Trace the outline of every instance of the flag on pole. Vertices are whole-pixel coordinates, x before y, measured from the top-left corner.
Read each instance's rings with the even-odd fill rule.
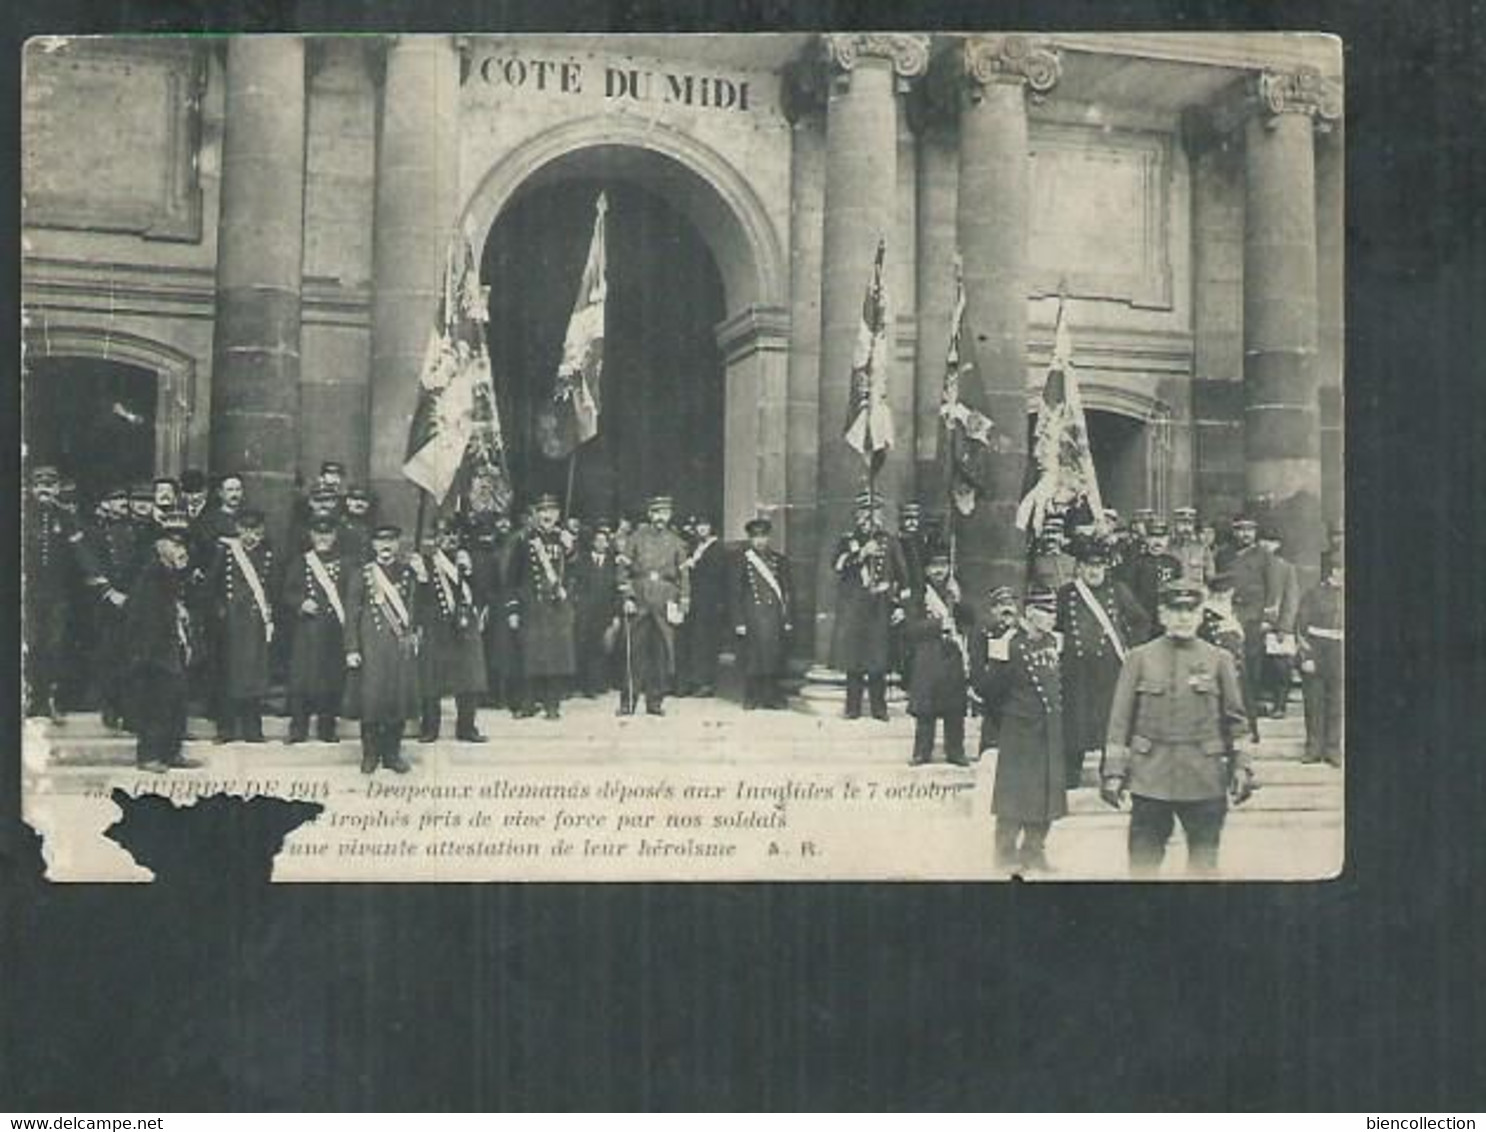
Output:
[[[500,421],[483,325],[488,321],[487,289],[480,285],[472,244],[466,234],[452,242],[446,261],[443,288],[420,374],[420,393],[411,423],[403,473],[441,505],[467,460],[494,480],[496,496],[508,505],[511,494]]]
[[[961,260],[955,258],[955,300],[940,409],[942,453],[946,463],[946,481],[955,510],[964,515],[972,514],[979,499],[989,488],[989,469],[986,458],[993,447],[994,422],[984,410],[986,403],[981,380],[976,370],[973,338],[965,336],[966,302]]]
[[[1072,343],[1066,315],[1066,304],[1060,296],[1053,351],[1039,407],[1028,472],[1029,486],[1016,514],[1016,528],[1039,533],[1049,513],[1062,513],[1081,500],[1094,516],[1096,526],[1103,525],[1103,507],[1092,455],[1076,370],[1072,363]]]
[[[539,410],[537,421],[538,444],[545,457],[562,460],[599,433],[607,287],[605,238],[606,194],[601,192],[597,199],[595,221],[586,262],[565,338],[563,352],[554,383],[551,401]]]
[[[887,300],[883,277],[885,242],[880,237],[871,276],[864,299],[862,318],[853,361],[848,410],[844,438],[868,463],[870,475],[880,469],[893,442],[893,423],[887,396],[887,367],[889,362]]]

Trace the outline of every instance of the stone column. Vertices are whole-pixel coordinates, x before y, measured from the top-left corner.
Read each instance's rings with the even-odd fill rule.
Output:
[[[283,536],[298,455],[305,120],[305,68],[303,39],[287,36],[241,36],[228,41],[212,375],[211,466],[214,473],[241,472],[250,501],[268,514],[270,536]]]
[[[1344,491],[1345,281],[1344,126],[1341,121],[1317,138],[1316,159],[1319,408],[1321,437],[1323,519],[1330,525],[1340,525],[1344,518]]]
[[[1303,585],[1316,579],[1324,534],[1321,516],[1321,459],[1316,356],[1318,328],[1315,159],[1314,144],[1315,122],[1333,120],[1339,112],[1334,91],[1314,70],[1286,74],[1266,73],[1257,77],[1258,111],[1246,121],[1246,211],[1244,289],[1246,490],[1280,529],[1283,554],[1299,568]]]
[[[790,337],[787,367],[786,453],[785,457],[786,501],[783,529],[775,532],[781,546],[791,558],[796,607],[792,649],[797,659],[806,660],[814,656],[814,621],[817,565],[821,554],[817,514],[818,438],[820,411],[821,287],[825,168],[825,75],[814,59],[793,64],[786,77],[786,112],[792,128],[790,204]]]
[[[401,474],[422,360],[443,283],[447,250],[456,225],[459,204],[458,123],[460,60],[453,40],[447,36],[408,35],[395,37],[386,49],[374,221],[370,412],[370,481],[380,499],[380,515],[408,525],[417,511],[417,490]]]
[[[1021,585],[1025,575],[1025,537],[1014,525],[1027,457],[1027,412],[1028,243],[1030,179],[1027,97],[1042,98],[1061,75],[1058,55],[1019,36],[967,38],[948,61],[956,70],[959,89],[960,160],[956,232],[965,269],[967,333],[973,337],[975,360],[998,436],[989,461],[990,492],[959,526],[957,553],[963,591],[979,599],[995,584]]]
[[[917,348],[915,369],[916,475],[919,497],[929,512],[946,510],[948,505],[940,447],[940,411],[947,349],[954,306],[954,258],[957,252],[956,207],[958,188],[958,145],[953,118],[924,99],[919,102],[921,114],[918,132],[917,293]]]
[[[834,617],[835,580],[828,550],[836,537],[849,527],[853,498],[865,483],[865,461],[843,439],[853,358],[861,319],[863,297],[880,237],[889,239],[887,258],[892,263],[904,250],[891,247],[896,218],[897,93],[927,68],[928,37],[866,33],[825,34],[821,41],[831,81],[827,105],[823,247],[820,387],[818,423],[818,546],[815,650],[818,660],[827,656]],[[891,372],[891,381],[912,380],[903,372]],[[890,327],[888,349],[895,355],[895,335]],[[911,459],[911,455],[895,450],[889,459]]]

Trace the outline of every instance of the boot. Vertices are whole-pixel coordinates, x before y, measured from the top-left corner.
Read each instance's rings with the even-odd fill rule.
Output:
[[[333,744],[340,742],[337,727],[337,715],[333,712],[321,712],[317,718],[317,740],[322,743]]]
[[[871,714],[874,720],[883,721],[888,721],[888,712],[886,700],[886,677],[882,675],[876,675],[869,678],[868,682]]]
[[[663,706],[663,697],[659,696],[647,696],[645,697],[647,714],[653,716],[663,716],[666,714]]]
[[[464,742],[481,743],[486,741],[486,736],[478,730],[476,723],[477,705],[477,697],[469,694],[456,695],[457,716],[456,729],[456,739]]]
[[[845,718],[849,720],[861,719],[862,703],[864,688],[864,678],[862,674],[849,672],[847,676]]]
[[[398,774],[406,774],[411,770],[411,766],[404,758],[401,753],[401,727],[394,724],[386,727],[383,741],[381,745],[381,757],[382,765]]]
[[[418,737],[419,743],[430,743],[439,740],[441,729],[441,700],[436,697],[426,697],[423,702],[420,731]]]
[[[296,712],[292,716],[285,743],[292,745],[307,742],[309,734],[309,714]]]

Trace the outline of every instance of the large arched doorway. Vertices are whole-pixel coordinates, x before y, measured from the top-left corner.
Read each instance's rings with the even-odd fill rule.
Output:
[[[724,503],[725,369],[714,329],[726,314],[722,280],[712,253],[689,219],[660,195],[626,181],[604,176],[602,162],[585,162],[528,181],[497,218],[483,249],[481,276],[490,289],[489,344],[518,501],[548,491],[565,495],[569,462],[547,459],[536,445],[536,413],[550,395],[593,226],[595,202],[601,190],[607,194],[608,309],[599,434],[579,448],[573,468],[572,512],[587,519],[642,512],[646,496],[663,491],[675,496],[679,513],[707,514],[716,524]]]
[[[652,490],[668,489],[682,507],[720,512],[724,533],[735,538],[751,515],[768,514],[782,530],[785,489],[788,262],[775,220],[747,177],[711,148],[665,123],[622,115],[596,115],[558,125],[500,155],[473,188],[460,222],[483,260],[484,282],[491,286],[491,345],[498,383],[549,391],[592,225],[594,196],[601,187],[610,194],[609,237],[610,305],[601,437],[608,436],[610,451],[602,455],[596,440],[579,451],[574,503],[590,514],[631,505]],[[566,488],[566,465],[531,471],[518,451],[514,470],[519,494]],[[516,388],[510,388],[505,426],[514,450],[534,440]],[[513,327],[505,311],[514,301],[551,309],[553,325]],[[502,248],[545,243],[547,250],[523,265]],[[544,291],[542,297],[497,298],[520,289]],[[501,376],[513,353],[521,373]],[[502,324],[517,341],[503,344]],[[712,345],[700,342],[704,323]]]
[[[51,464],[76,482],[79,498],[87,506],[108,489],[150,479],[156,473],[157,372],[133,364],[95,357],[54,355],[28,360],[25,384],[23,432],[29,465]]]

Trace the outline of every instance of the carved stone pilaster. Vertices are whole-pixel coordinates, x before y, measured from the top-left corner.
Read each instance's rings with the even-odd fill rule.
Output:
[[[1255,76],[1253,89],[1256,103],[1267,124],[1284,114],[1299,114],[1311,117],[1318,132],[1328,132],[1333,124],[1341,119],[1343,103],[1341,83],[1324,75],[1314,67],[1304,66],[1288,72],[1266,71]]]
[[[861,57],[883,58],[891,61],[899,92],[905,93],[913,80],[926,73],[929,61],[929,38],[925,35],[854,32],[822,34],[819,41],[821,57],[832,80],[838,83],[849,82],[851,73]]]

